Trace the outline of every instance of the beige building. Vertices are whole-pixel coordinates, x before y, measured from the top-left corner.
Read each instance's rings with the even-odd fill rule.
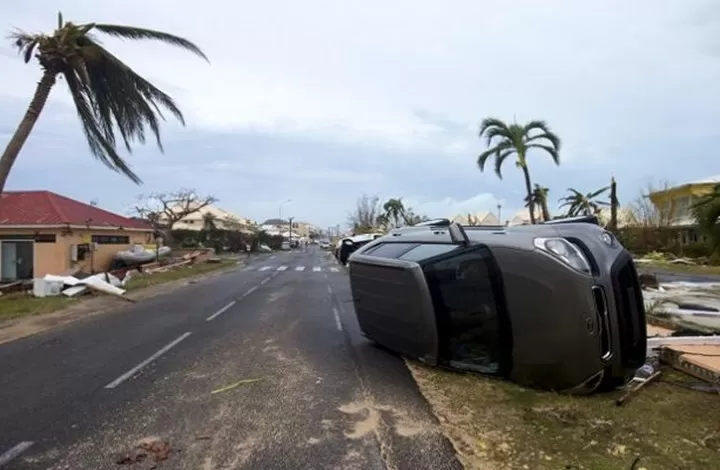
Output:
[[[206,218],[210,215],[216,228],[222,230],[231,230],[240,231],[246,233],[254,233],[256,225],[253,221],[212,205],[207,205],[177,222],[173,226],[173,230],[188,230],[199,231],[204,229]]]
[[[154,242],[153,229],[143,221],[127,218],[75,200],[47,191],[5,191],[0,196],[0,282],[11,282],[41,277],[47,274],[61,274],[77,269],[87,272],[101,272],[109,269],[114,256],[118,251],[125,250],[135,244],[150,244]]]

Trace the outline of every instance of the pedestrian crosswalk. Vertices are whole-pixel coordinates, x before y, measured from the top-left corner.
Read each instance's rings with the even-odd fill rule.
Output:
[[[284,265],[270,266],[272,265],[254,266],[253,265],[244,267],[242,271],[259,271],[263,272],[272,271],[292,271],[299,272],[310,271],[314,273],[325,272],[339,273],[342,269],[338,266],[293,266]]]

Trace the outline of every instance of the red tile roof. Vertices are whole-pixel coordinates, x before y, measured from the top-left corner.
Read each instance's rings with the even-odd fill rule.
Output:
[[[127,218],[104,210],[60,195],[49,191],[5,191],[0,196],[0,226],[21,226],[88,225],[98,227],[134,229],[150,229],[149,225],[141,220]]]

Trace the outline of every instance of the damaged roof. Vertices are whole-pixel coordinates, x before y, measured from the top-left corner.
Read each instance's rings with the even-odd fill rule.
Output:
[[[0,196],[0,228],[4,226],[54,226],[63,225],[82,226],[89,225],[94,227],[148,230],[152,229],[147,223],[141,220],[128,218],[58,194],[50,191],[5,191]]]

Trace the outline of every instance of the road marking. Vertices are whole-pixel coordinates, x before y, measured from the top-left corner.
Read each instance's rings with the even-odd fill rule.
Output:
[[[269,281],[270,281],[271,278],[269,277],[270,278],[266,278],[261,281],[260,285],[263,285]]]
[[[246,267],[241,270],[244,271],[248,271],[254,269],[254,267],[252,266],[246,266]]]
[[[259,271],[266,271],[271,269],[271,267],[269,266],[264,266],[260,268]]]
[[[132,377],[141,370],[155,360],[167,352],[172,348],[191,335],[191,332],[186,332],[156,352],[148,358],[116,379],[105,386],[106,389],[113,389],[125,381]]]
[[[288,267],[286,266],[279,266],[277,269],[277,271],[283,271],[287,270]]]
[[[208,322],[214,319],[235,305],[236,301],[231,301],[231,302],[220,309],[211,315],[206,318],[207,323]]]
[[[343,329],[338,310],[336,309],[338,308],[333,307],[333,313],[335,320],[337,328],[340,331],[344,330]]]
[[[35,443],[32,441],[23,441],[13,447],[7,451],[0,455],[0,468],[9,463],[32,446]]]
[[[295,269],[295,271],[303,271],[305,270],[305,266],[297,266]]]
[[[330,267],[330,271],[333,272],[339,272],[339,268],[335,267]]]
[[[257,286],[255,286],[251,288],[240,297],[241,299],[249,295],[253,292],[259,287]]]
[[[269,257],[269,259],[273,259],[276,258],[277,255],[273,255]]]
[[[331,296],[333,293],[333,291],[331,285],[328,284],[327,287],[328,292]]]
[[[320,272],[322,268],[319,266],[314,266],[313,268],[313,272]]]

